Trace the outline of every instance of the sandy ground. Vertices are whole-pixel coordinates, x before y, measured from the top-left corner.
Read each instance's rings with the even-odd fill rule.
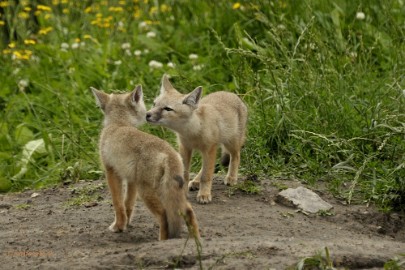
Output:
[[[309,216],[275,202],[278,191],[275,180],[262,181],[263,191],[258,195],[251,195],[238,191],[231,192],[230,188],[223,185],[221,176],[215,176],[213,188],[213,203],[206,205],[196,204],[196,191],[190,192],[189,197],[198,218],[200,226],[202,250],[199,254],[194,238],[187,241],[186,227],[182,238],[165,241],[158,241],[158,228],[156,220],[144,206],[142,202],[138,202],[135,216],[128,231],[123,233],[113,233],[107,230],[114,217],[109,193],[103,181],[83,182],[68,186],[37,191],[26,191],[22,193],[0,195],[0,269],[163,269],[167,268],[208,269],[285,269],[298,263],[302,258],[314,255],[328,247],[336,267],[350,269],[382,269],[385,262],[397,255],[405,252],[405,216],[395,213],[387,215],[365,206],[344,205],[325,192],[315,191],[325,200],[334,205],[331,215],[319,215]],[[291,181],[280,182],[289,187],[296,187],[299,183]]]

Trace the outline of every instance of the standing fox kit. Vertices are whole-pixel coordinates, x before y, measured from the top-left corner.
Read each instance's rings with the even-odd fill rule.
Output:
[[[92,88],[97,103],[104,114],[103,128],[100,137],[99,149],[101,158],[105,171],[115,211],[115,220],[108,229],[114,232],[125,231],[132,217],[137,194],[141,197],[148,208],[158,219],[160,226],[160,240],[179,237],[183,222],[183,217],[191,228],[190,233],[199,238],[198,224],[192,208],[186,198],[186,189],[183,179],[183,166],[179,155],[168,143],[156,137],[140,131],[135,127],[145,122],[146,113],[141,86],[137,86],[133,92],[124,94],[108,94]]]
[[[227,175],[224,181],[225,184],[234,185],[237,183],[238,169],[240,162],[240,152],[245,140],[246,125],[247,119],[247,107],[238,96],[232,93],[222,91],[213,93],[201,98],[202,87],[198,87],[190,93],[185,95],[178,92],[171,84],[167,76],[163,75],[160,94],[155,100],[153,108],[147,112],[146,118],[148,122],[166,127],[176,132],[179,140],[179,149],[183,160],[184,170],[184,178],[190,189],[199,188],[197,199],[198,203],[209,203],[212,199],[211,191],[213,174],[215,166],[217,145],[221,145],[222,151],[222,160],[224,165],[230,164]],[[202,168],[196,177],[188,183],[189,179],[190,160],[194,149],[200,151],[202,155]]]

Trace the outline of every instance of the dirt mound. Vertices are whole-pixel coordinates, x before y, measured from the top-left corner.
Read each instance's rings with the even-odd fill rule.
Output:
[[[116,234],[107,230],[114,217],[109,193],[103,181],[84,182],[71,186],[38,191],[38,196],[32,191],[15,194],[0,195],[0,220],[1,226],[0,243],[1,269],[58,269],[62,268],[85,269],[191,268],[218,269],[256,269],[265,268],[284,269],[295,264],[302,258],[315,255],[327,247],[336,266],[354,269],[381,268],[386,261],[405,251],[405,235],[404,216],[399,214],[382,214],[370,207],[344,205],[328,195],[320,195],[335,207],[332,211],[323,215],[308,216],[293,209],[275,203],[275,198],[278,191],[277,186],[297,187],[298,182],[286,181],[280,183],[268,180],[262,182],[264,188],[260,194],[252,195],[224,186],[221,177],[215,177],[213,188],[213,202],[208,205],[200,205],[195,202],[196,192],[190,192],[189,197],[199,220],[202,238],[201,246],[202,251],[198,252],[194,239],[186,240],[187,234],[184,230],[183,238],[158,242],[158,224],[141,202],[138,202],[132,225],[127,232]]]

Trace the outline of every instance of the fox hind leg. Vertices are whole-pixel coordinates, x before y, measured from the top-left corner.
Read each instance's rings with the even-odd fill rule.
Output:
[[[113,168],[106,168],[106,176],[109,187],[112,197],[113,204],[115,211],[115,218],[114,222],[110,225],[109,229],[114,232],[121,232],[126,230],[127,222],[127,215],[124,202],[124,191],[123,182],[121,178],[117,175]]]
[[[135,205],[137,194],[136,186],[135,182],[129,182],[127,188],[127,195],[125,200],[125,204],[127,220],[127,226],[130,223],[133,215]]]
[[[227,150],[229,151],[230,155],[230,159],[228,171],[226,178],[225,176],[224,184],[226,185],[230,185],[232,186],[237,184],[238,176],[238,172],[240,161],[240,147],[236,148],[237,147],[228,147]]]

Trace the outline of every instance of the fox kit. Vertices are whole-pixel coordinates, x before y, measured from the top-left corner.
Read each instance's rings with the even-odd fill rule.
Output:
[[[100,154],[111,194],[115,211],[115,220],[108,229],[114,232],[125,231],[131,219],[137,195],[141,197],[148,208],[157,218],[160,224],[160,240],[179,237],[184,217],[192,235],[199,238],[198,224],[193,210],[186,198],[186,187],[183,180],[183,166],[179,154],[166,142],[156,137],[138,130],[136,127],[144,122],[146,113],[141,86],[137,86],[133,92],[124,94],[107,94],[96,89],[91,89],[96,99],[96,102],[104,114],[103,128],[101,132],[99,147]]]
[[[147,112],[146,119],[150,123],[164,126],[176,132],[179,140],[179,149],[183,160],[184,170],[184,178],[190,189],[199,188],[197,199],[198,203],[208,203],[212,200],[211,191],[213,174],[215,165],[217,145],[221,145],[222,151],[222,158],[223,164],[229,163],[229,167],[227,175],[224,181],[225,184],[233,185],[237,184],[238,169],[240,161],[240,151],[245,140],[245,136],[247,117],[247,107],[238,96],[232,93],[222,91],[213,93],[201,99],[202,87],[198,87],[190,93],[185,95],[178,92],[171,84],[167,76],[163,75],[160,94],[155,100],[153,108]],[[192,181],[188,183],[189,179],[190,160],[194,149],[199,150],[202,154],[202,167],[199,173]]]

